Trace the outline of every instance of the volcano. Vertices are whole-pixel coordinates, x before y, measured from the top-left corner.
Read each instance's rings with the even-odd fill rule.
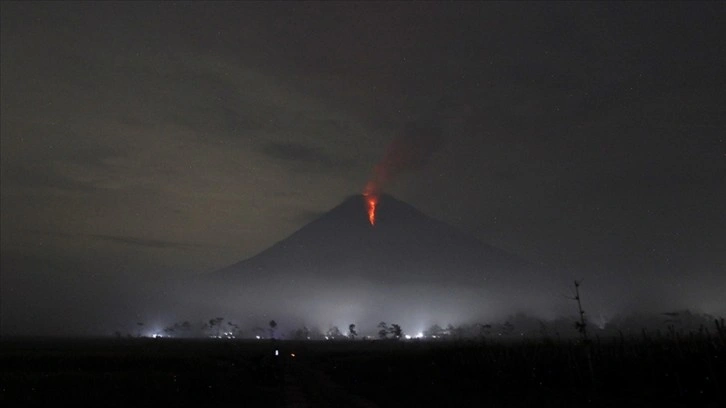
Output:
[[[253,257],[212,273],[213,279],[229,283],[235,281],[248,284],[267,281],[289,282],[298,284],[308,279],[338,279],[354,277],[384,284],[414,283],[439,284],[443,281],[468,285],[484,285],[489,279],[499,279],[513,269],[526,269],[532,267],[528,263],[499,249],[485,244],[445,223],[428,217],[410,205],[389,195],[382,195],[379,200],[376,225],[370,225],[365,197],[359,194],[348,198],[339,205],[275,245]]]
[[[490,314],[516,302],[534,307],[535,299],[551,297],[552,293],[545,288],[550,277],[543,278],[541,268],[504,251],[489,245],[445,223],[429,217],[410,205],[384,193],[379,197],[374,226],[369,219],[366,198],[362,195],[351,196],[334,208],[271,247],[252,257],[204,276],[204,282],[214,286],[214,298],[221,304],[234,304],[237,310],[284,310],[288,313],[297,313],[300,320],[325,314],[327,323],[343,316],[352,321],[351,314],[360,323],[362,314],[370,317],[370,322],[378,322],[386,316],[393,316],[403,321],[417,315],[417,321],[453,322],[458,317]],[[539,283],[522,287],[522,282]]]

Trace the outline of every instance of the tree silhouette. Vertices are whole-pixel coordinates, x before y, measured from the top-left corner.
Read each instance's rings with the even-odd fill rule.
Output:
[[[514,325],[510,322],[507,320],[501,327],[501,331],[500,333],[505,336],[508,336],[512,334],[514,330]]]
[[[189,321],[185,321],[181,322],[178,322],[173,325],[168,327],[163,330],[168,336],[185,337],[189,336],[192,326]]]
[[[310,338],[310,330],[305,326],[301,327],[303,328],[299,328],[293,332],[292,337],[293,338],[297,340],[309,340]]]
[[[217,317],[209,320],[205,327],[206,328],[216,337],[220,337],[220,329],[221,323],[225,319],[221,317]]]
[[[389,329],[386,323],[382,321],[377,326],[379,329],[378,334],[380,339],[386,339],[388,335],[389,331]]]
[[[438,324],[433,324],[429,329],[424,332],[424,335],[427,337],[438,338],[442,338],[445,334],[445,333],[444,329],[439,326]]]
[[[343,337],[343,336],[338,327],[337,326],[333,326],[327,331],[326,336],[327,337],[334,340]]]
[[[277,324],[275,320],[270,320],[269,325],[270,329],[269,330],[270,334],[270,338],[274,338],[274,335]]]
[[[391,324],[391,326],[389,330],[391,334],[392,334],[394,339],[399,340],[403,335],[402,329],[401,329],[400,325],[396,324]]]
[[[230,328],[230,331],[233,338],[239,337],[241,333],[240,331],[240,327],[238,325],[231,322],[229,322],[227,323]]]
[[[480,324],[479,327],[479,333],[480,337],[485,337],[489,335],[492,328],[491,324]]]

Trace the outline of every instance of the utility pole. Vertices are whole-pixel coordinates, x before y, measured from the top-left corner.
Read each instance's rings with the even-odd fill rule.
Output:
[[[584,317],[585,313],[582,308],[581,303],[579,292],[579,287],[581,282],[574,280],[575,290],[575,296],[573,299],[577,301],[578,306],[578,310],[580,318],[579,322],[576,322],[575,325],[577,329],[582,335],[583,342],[587,343],[588,341],[587,328],[587,324]]]
[[[594,368],[592,360],[592,351],[589,339],[587,333],[587,323],[585,319],[585,313],[582,308],[579,292],[580,281],[574,280],[575,290],[575,296],[573,299],[577,301],[580,320],[575,322],[575,326],[580,333],[582,337],[583,350],[585,351],[590,375],[591,384],[594,386],[596,382]]]

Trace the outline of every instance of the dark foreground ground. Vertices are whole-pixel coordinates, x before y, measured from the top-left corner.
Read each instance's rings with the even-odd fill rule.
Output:
[[[140,339],[55,340],[7,339],[0,341],[0,401],[3,406],[54,406],[74,404],[114,407],[160,405],[165,406],[354,407],[486,406],[491,407],[726,407],[726,356],[721,339],[693,338],[667,339],[603,340],[586,347],[575,343],[525,342],[498,344],[487,342],[397,342],[392,341],[318,342]]]

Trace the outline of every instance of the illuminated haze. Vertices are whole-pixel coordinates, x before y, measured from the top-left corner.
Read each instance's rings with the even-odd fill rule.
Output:
[[[726,286],[726,135],[722,3],[314,3],[48,3],[2,2],[0,140],[1,334],[105,334],[130,331],[141,321],[148,327],[219,316],[253,326],[275,319],[284,328],[357,324],[364,333],[377,321],[398,322],[409,333],[429,324],[500,320],[521,311],[544,319],[574,315],[573,301],[566,299],[573,279],[582,279],[584,307],[591,317],[682,309],[724,315]],[[426,260],[406,234],[416,228],[385,229],[401,217],[397,209],[386,219],[386,200],[417,210],[424,217],[525,263],[527,268],[477,268],[463,263],[422,279],[417,261]],[[312,253],[324,258],[326,249],[358,261],[341,268],[323,261],[235,278],[209,291],[203,278],[272,248],[302,230]],[[352,198],[360,199],[360,213],[333,234],[304,230]],[[380,197],[380,221],[371,229],[361,194],[370,182]],[[355,230],[384,232],[385,251],[370,239],[368,257],[346,240],[358,240]],[[411,262],[382,276],[373,269]],[[403,237],[402,252],[387,252],[399,235]]]

